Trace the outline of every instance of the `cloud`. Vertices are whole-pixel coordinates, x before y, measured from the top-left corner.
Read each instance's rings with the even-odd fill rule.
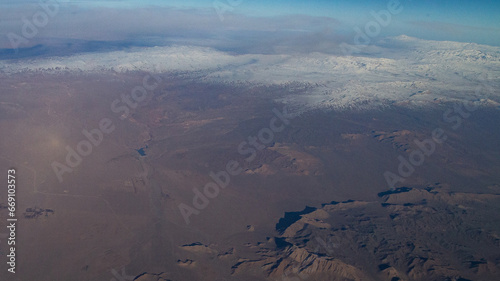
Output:
[[[86,49],[80,46],[94,42],[109,43],[110,46],[147,46],[179,44],[206,46],[237,52],[259,52],[270,53],[278,51],[299,52],[332,48],[331,44],[342,40],[342,36],[335,34],[336,27],[341,23],[332,18],[297,15],[270,17],[254,17],[228,13],[221,22],[214,9],[186,9],[162,7],[120,8],[101,7],[97,8],[84,8],[70,3],[61,5],[56,16],[50,18],[48,24],[39,30],[38,34],[19,47],[30,48],[43,46],[56,48],[67,45],[79,45],[76,50]],[[11,32],[22,36],[23,18],[30,20],[40,8],[35,5],[29,5],[29,9],[25,6],[0,10],[0,18],[5,19],[1,22],[3,34],[0,38],[0,49],[8,49],[12,47],[6,35]]]
[[[475,26],[452,23],[437,21],[426,21],[419,20],[415,21],[408,21],[407,23],[415,29],[415,34],[421,37],[426,36],[427,38],[439,40],[446,40],[476,42],[482,42],[493,45],[498,45],[500,36],[500,28],[484,27],[479,27]]]
[[[451,23],[436,21],[409,21],[410,24],[425,28],[429,30],[438,30],[444,32],[449,32],[458,34],[469,31],[494,31],[498,32],[500,29],[498,28],[475,27],[475,26],[466,25]]]

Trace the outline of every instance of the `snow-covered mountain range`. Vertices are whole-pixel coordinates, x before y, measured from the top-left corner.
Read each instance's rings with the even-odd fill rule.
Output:
[[[304,83],[312,86],[307,95],[289,96],[285,102],[301,103],[310,107],[323,107],[346,108],[394,103],[415,105],[460,100],[467,100],[498,108],[500,104],[499,88],[500,84],[500,48],[472,43],[465,43],[423,40],[402,35],[397,37],[383,39],[366,49],[366,53],[349,56],[343,56],[320,53],[298,54],[234,54],[204,47],[182,46],[137,48],[126,51],[117,51],[102,53],[89,53],[70,56],[11,61],[0,61],[0,73],[6,75],[23,72],[110,72],[144,71],[156,73],[178,72],[195,73],[204,80],[214,82],[227,82],[242,81],[263,84],[280,84],[294,82]]]

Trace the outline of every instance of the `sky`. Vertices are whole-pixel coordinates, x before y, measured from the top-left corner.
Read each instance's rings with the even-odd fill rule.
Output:
[[[96,0],[82,0],[78,1],[59,1],[64,2],[78,3],[80,5],[90,5],[114,7],[143,7],[150,6],[192,8],[213,8],[216,2],[230,6],[234,12],[246,15],[259,16],[270,16],[296,14],[302,14],[314,16],[321,16],[345,19],[351,21],[355,19],[368,19],[370,10],[376,11],[387,8],[389,1],[385,0],[345,0],[341,1],[327,0],[276,0],[272,1],[260,0],[218,0],[214,1],[206,0],[176,0],[172,1],[158,0],[149,0],[145,1],[133,0],[100,1]],[[403,17],[425,21],[439,21],[454,24],[460,24],[484,27],[499,28],[500,20],[498,16],[500,11],[500,2],[492,0],[466,1],[461,0],[403,0],[398,1],[406,10]]]
[[[94,0],[42,0],[41,2],[57,6],[57,13],[48,15],[37,0],[1,0],[0,5],[0,59],[49,53],[53,51],[84,52],[139,46],[169,45],[174,44],[204,46],[239,53],[314,52],[335,53],[341,43],[354,45],[360,42],[369,44],[385,37],[404,35],[430,40],[468,42],[500,46],[500,1],[424,0],[380,0],[368,1],[359,0],[337,1],[310,0],[306,1],[292,0],[265,1],[261,0],[218,0],[214,1],[188,0],[149,0],[145,1],[131,0],[100,1]],[[35,32],[27,33],[26,25],[32,23],[36,17],[42,22]],[[388,7],[393,2],[399,2],[400,12],[392,13]],[[383,16],[389,14],[391,19]],[[369,39],[364,41],[359,38]]]

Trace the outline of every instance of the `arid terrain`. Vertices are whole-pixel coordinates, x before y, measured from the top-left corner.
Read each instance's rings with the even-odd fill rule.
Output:
[[[451,280],[499,280],[500,272],[500,113],[498,105],[492,102],[473,107],[458,101],[433,100],[422,107],[396,102],[369,109],[349,110],[327,107],[307,110],[286,101],[285,97],[306,95],[307,85],[295,83],[277,85],[253,84],[244,82],[218,83],[180,72],[159,73],[156,80],[145,72],[67,73],[27,72],[0,76],[0,151],[1,182],[7,182],[7,169],[15,168],[17,177],[17,274],[0,271],[0,280],[103,280],[240,281],[275,280]],[[151,84],[156,83],[139,102],[122,101],[138,86]],[[7,263],[6,236],[0,236],[0,264]],[[1,196],[0,220],[5,221],[8,215],[6,198]],[[75,156],[72,152],[84,151],[86,155]],[[426,95],[423,87],[416,95]]]

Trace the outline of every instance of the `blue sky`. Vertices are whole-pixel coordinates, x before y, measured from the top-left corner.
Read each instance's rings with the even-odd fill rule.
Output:
[[[174,43],[201,45],[232,50],[240,48],[242,52],[269,52],[297,45],[296,50],[305,51],[323,51],[319,46],[323,46],[325,51],[331,50],[332,46],[341,42],[353,44],[357,29],[365,30],[368,23],[375,21],[372,13],[387,10],[387,5],[391,0],[376,0],[372,1],[354,0],[333,1],[317,0],[300,1],[296,0],[277,0],[273,1],[255,0],[217,0],[219,4],[231,8],[223,14],[225,21],[221,21],[214,7],[215,1],[187,0],[149,0],[145,1],[131,0],[98,1],[94,0],[60,0],[60,12],[32,38],[19,47],[30,48],[41,45],[60,44],[83,44],[82,42],[110,42],[110,44],[153,45]],[[401,0],[402,12],[391,16],[389,24],[381,28],[374,41],[387,36],[407,35],[424,39],[470,42],[500,46],[500,1],[426,0]],[[39,0],[1,0],[0,5],[0,49],[8,49],[11,44],[7,38],[7,34],[12,33],[21,34],[23,23],[22,19],[32,17],[40,8],[37,4]],[[291,46],[282,46],[286,42]]]
[[[449,40],[466,41],[496,45],[500,45],[500,1],[488,0],[476,1],[454,0],[401,0],[400,2],[404,9],[399,15],[394,16],[393,21],[382,35],[392,35],[403,34],[437,40]],[[230,12],[249,16],[268,17],[283,15],[303,14],[311,16],[330,17],[340,20],[346,30],[355,26],[363,27],[366,23],[373,20],[370,11],[379,11],[387,8],[389,0],[344,0],[340,1],[326,0],[310,0],[306,1],[294,0],[276,0],[272,1],[260,0],[216,0],[225,5],[235,4]],[[171,1],[159,0],[151,0],[145,1],[135,0],[111,1],[82,0],[73,2],[111,6],[116,7],[169,6],[184,8],[198,8],[213,9],[215,1],[197,0],[175,0]]]
[[[315,0],[302,1],[298,0],[276,0],[272,1],[258,0],[217,0],[217,2],[228,4],[235,3],[234,12],[254,16],[270,16],[292,14],[305,14],[313,16],[324,16],[342,19],[351,19],[355,16],[359,19],[367,18],[368,14],[371,10],[385,9],[389,1],[385,0],[345,0],[341,1]],[[414,19],[433,21],[441,21],[449,23],[472,25],[483,27],[499,27],[500,23],[499,15],[500,9],[500,1],[488,0],[471,1],[459,0],[400,0],[401,5],[405,7],[404,16]],[[59,2],[78,3],[82,5],[89,4],[119,7],[158,6],[172,6],[186,8],[194,7],[199,8],[212,8],[215,1],[208,0],[174,0],[170,1],[160,0],[150,0],[146,1],[134,0],[126,0],[104,1],[92,0],[64,1]]]

